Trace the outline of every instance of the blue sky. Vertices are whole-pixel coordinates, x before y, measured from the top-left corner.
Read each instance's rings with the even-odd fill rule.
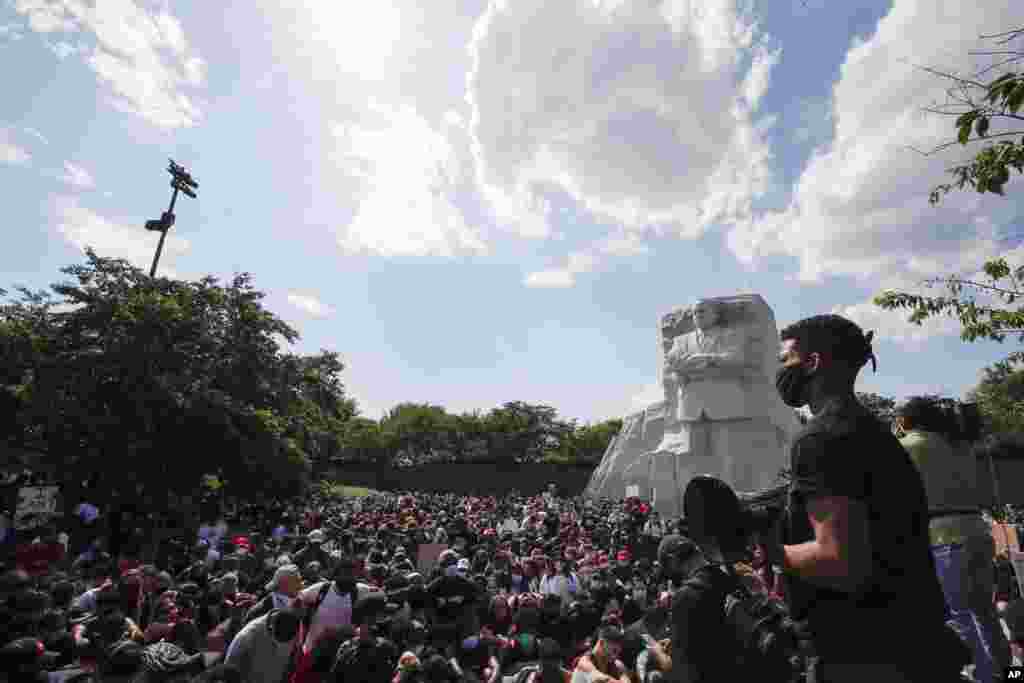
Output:
[[[780,324],[835,310],[878,332],[879,373],[863,375],[860,388],[902,397],[923,391],[959,395],[977,382],[981,368],[1010,351],[1013,343],[964,345],[949,321],[917,328],[870,305],[872,294],[886,287],[913,288],[937,272],[975,273],[984,260],[1003,253],[1020,264],[1018,245],[1002,238],[1021,229],[1020,180],[1011,181],[1009,199],[957,195],[933,209],[926,196],[953,157],[919,157],[905,145],[932,146],[948,137],[951,121],[922,115],[920,109],[943,98],[944,84],[911,64],[966,70],[979,36],[1024,23],[1017,0],[986,0],[975,5],[918,0],[892,2],[617,0],[449,0],[152,2],[148,0],[0,0],[0,50],[5,96],[0,99],[0,179],[4,188],[2,283],[45,287],[88,246],[148,268],[157,237],[140,226],[167,207],[167,156],[187,166],[201,183],[199,200],[181,199],[160,272],[185,278],[251,271],[270,308],[300,331],[299,351],[338,350],[346,363],[345,384],[371,418],[400,401],[430,401],[460,412],[518,400],[552,404],[566,417],[588,421],[623,415],[658,398],[657,319],[698,297],[755,291],[767,298]]]

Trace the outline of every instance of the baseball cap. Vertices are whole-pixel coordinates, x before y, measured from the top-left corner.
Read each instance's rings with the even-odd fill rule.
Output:
[[[325,534],[322,530],[318,529],[309,533],[308,538],[309,543],[324,543],[325,539]]]

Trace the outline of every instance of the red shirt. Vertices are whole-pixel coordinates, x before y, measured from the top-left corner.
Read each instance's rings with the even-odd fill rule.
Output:
[[[32,576],[37,576],[48,572],[51,565],[61,562],[65,556],[64,547],[58,543],[19,544],[16,548],[16,567],[22,569]]]

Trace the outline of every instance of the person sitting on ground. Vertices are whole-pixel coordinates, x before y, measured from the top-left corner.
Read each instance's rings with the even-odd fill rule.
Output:
[[[621,660],[623,655],[624,635],[620,628],[610,625],[601,627],[597,643],[593,649],[578,660],[572,675],[572,683],[606,683],[611,680],[620,683],[630,683],[629,679],[624,670],[624,666]]]
[[[293,556],[294,563],[300,567],[304,567],[309,563],[314,561],[319,562],[322,567],[329,567],[332,563],[332,559],[328,552],[322,548],[323,544],[326,540],[326,533],[318,528],[307,535],[307,546]]]

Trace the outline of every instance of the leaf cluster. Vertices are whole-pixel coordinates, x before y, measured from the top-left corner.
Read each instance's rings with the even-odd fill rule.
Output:
[[[1024,38],[1024,29],[1017,29],[995,36],[982,36],[989,38],[1002,38],[998,42],[1008,48],[981,54],[998,57],[999,61],[987,67],[971,79],[930,69],[926,70],[953,81],[953,86],[947,91],[950,101],[946,106],[927,110],[933,113],[955,116],[956,141],[938,146],[930,154],[957,144],[963,146],[977,142],[984,143],[983,147],[965,162],[947,169],[954,181],[936,185],[930,193],[929,202],[934,205],[952,190],[974,189],[977,193],[991,193],[1002,196],[1013,171],[1024,174],[1024,129],[1011,127],[1024,120],[1021,109],[1024,104],[1024,73],[1010,70],[987,82],[982,79],[996,67],[1010,68],[1024,60],[1024,48],[1012,42]],[[1011,125],[1010,129],[990,132],[994,121]],[[1006,138],[993,142],[993,138]]]
[[[1003,257],[987,261],[983,268],[984,279],[963,277],[954,275],[925,281],[925,287],[945,289],[945,294],[937,296],[901,291],[887,290],[874,297],[874,303],[884,309],[908,311],[908,322],[921,326],[926,319],[942,316],[956,318],[961,324],[961,337],[964,341],[989,340],[1002,342],[1009,336],[1016,335],[1019,340],[1024,340],[1024,307],[1018,303],[1024,293],[1022,286],[1023,267],[1012,267]]]

